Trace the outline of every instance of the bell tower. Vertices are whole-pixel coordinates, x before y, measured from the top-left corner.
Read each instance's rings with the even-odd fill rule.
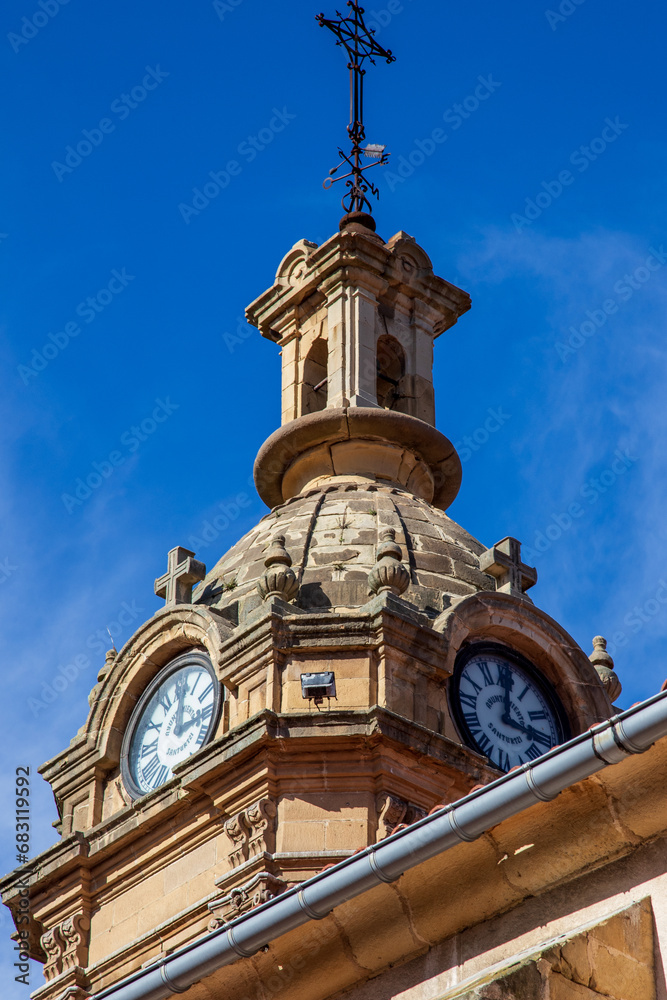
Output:
[[[365,146],[359,74],[363,59],[392,54],[361,46],[360,7],[351,3],[353,14],[336,22],[352,56],[351,152],[340,156],[351,168],[345,215],[338,231],[321,245],[302,239],[284,256],[272,285],[247,308],[248,319],[282,354],[282,422],[261,447],[253,472],[259,494],[269,509],[259,523],[208,569],[174,539],[165,576],[160,553],[146,575],[166,604],[101,664],[87,719],[64,750],[41,768],[57,802],[59,842],[3,879],[0,889],[20,928],[27,891],[31,956],[44,964],[45,981],[35,1000],[84,1000],[130,981],[129,998],[147,968],[160,977],[160,997],[180,990],[164,964],[179,950],[224,933],[234,947],[233,922],[310,878],[610,716],[619,685],[601,636],[591,660],[560,625],[526,597],[537,573],[522,561],[519,541],[508,537],[489,549],[445,514],[461,486],[461,464],[453,444],[437,429],[433,381],[434,342],[471,308],[468,294],[436,274],[426,252],[402,230],[385,242],[374,229],[363,157],[385,160],[384,147]],[[249,976],[260,989],[259,964]],[[311,996],[328,995],[313,981]]]

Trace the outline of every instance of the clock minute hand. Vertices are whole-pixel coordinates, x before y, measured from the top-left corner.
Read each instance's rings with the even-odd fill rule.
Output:
[[[181,735],[183,728],[184,698],[187,691],[187,680],[177,683],[177,690],[178,706],[177,715],[174,728],[174,735],[177,737]]]

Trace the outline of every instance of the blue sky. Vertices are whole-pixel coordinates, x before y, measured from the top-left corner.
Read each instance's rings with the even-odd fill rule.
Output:
[[[66,746],[86,718],[88,693],[103,662],[108,627],[119,647],[160,604],[152,592],[169,548],[202,537],[205,523],[222,510],[230,524],[196,553],[210,565],[265,513],[249,481],[256,449],[279,422],[279,355],[242,321],[244,307],[270,284],[281,256],[301,237],[321,243],[338,228],[340,192],[321,189],[345,133],[348,88],[343,53],[313,19],[322,0],[277,5],[255,0],[176,2],[5,0],[0,37],[0,66],[3,74],[0,346],[4,373],[1,420],[0,577],[5,704],[0,780],[3,871],[14,866],[12,784],[16,766],[36,767]],[[667,674],[662,652],[667,631],[667,528],[666,387],[667,228],[665,215],[664,4],[644,0],[629,13],[618,0],[450,4],[437,0],[380,0],[366,11],[398,62],[378,65],[367,78],[368,140],[387,143],[393,158],[379,180],[378,230],[386,238],[402,228],[424,245],[438,273],[472,293],[473,310],[435,344],[438,427],[462,448],[465,481],[450,514],[487,545],[514,534],[535,558],[540,582],[530,594],[589,651],[593,635],[615,636],[623,707],[656,692]],[[55,812],[48,787],[34,774],[33,854],[53,843]],[[0,975],[11,982],[10,920],[3,912],[0,923]],[[208,204],[193,201],[213,172],[224,187]],[[75,485],[96,470],[101,484],[79,503]],[[60,676],[58,698],[45,710],[36,704]]]

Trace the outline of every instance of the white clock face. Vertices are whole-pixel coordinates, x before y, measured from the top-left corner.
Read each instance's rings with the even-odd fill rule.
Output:
[[[555,698],[550,697],[545,686],[539,683],[530,671],[499,652],[491,649],[479,651],[466,660],[458,673],[455,688],[455,712],[462,734],[473,747],[488,757],[493,765],[504,771],[535,759],[563,741],[564,731],[555,703]]]
[[[193,754],[212,736],[217,714],[218,700],[218,682],[207,659],[199,654],[186,654],[172,663],[150,686],[139,703],[128,728],[123,754],[123,775],[126,786],[135,798],[163,785],[172,775],[173,767]]]

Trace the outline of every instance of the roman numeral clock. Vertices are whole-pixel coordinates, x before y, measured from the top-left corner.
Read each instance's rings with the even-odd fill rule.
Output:
[[[453,717],[464,741],[474,749],[486,756],[493,765],[504,771],[535,759],[570,737],[570,731],[566,714],[556,692],[537,668],[521,655],[507,647],[492,643],[473,643],[462,650],[457,659],[450,686],[450,699]]]
[[[121,753],[121,771],[125,787],[132,798],[138,798],[159,787],[172,777],[173,767],[190,756],[211,739],[215,731],[221,702],[220,687],[209,658],[196,649],[179,656],[166,665],[147,687],[134,709],[124,736]]]

